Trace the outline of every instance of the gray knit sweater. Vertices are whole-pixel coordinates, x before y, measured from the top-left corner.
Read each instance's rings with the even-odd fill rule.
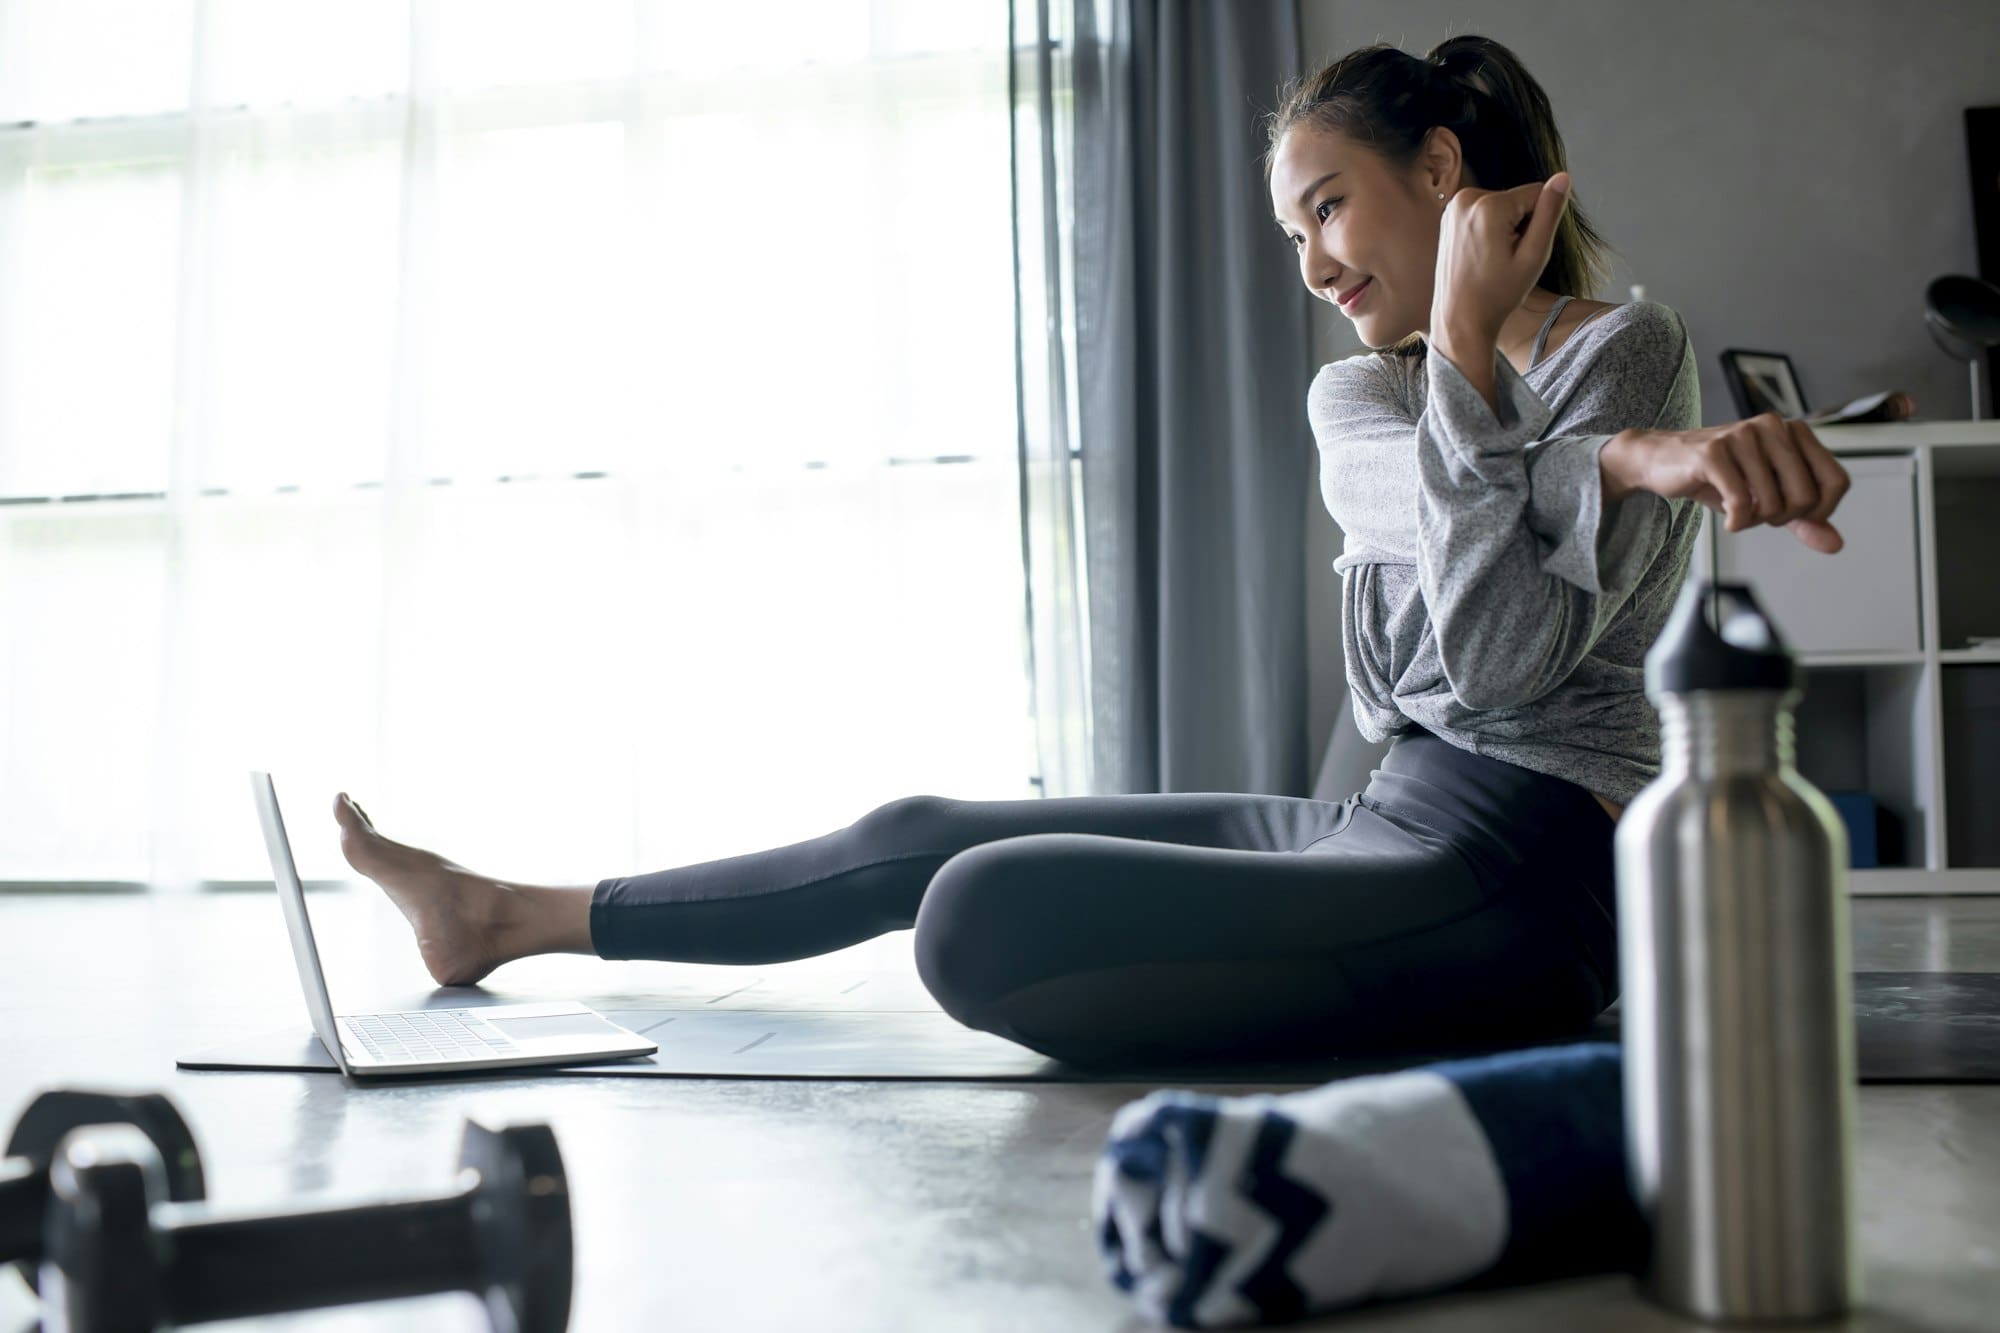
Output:
[[[1457,368],[1432,346],[1411,357],[1367,351],[1321,367],[1308,394],[1308,415],[1320,451],[1322,500],[1345,536],[1334,568],[1342,578],[1342,637],[1357,726],[1378,743],[1416,723],[1460,748],[1570,780],[1623,805],[1660,773],[1659,717],[1644,693],[1644,660],[1684,585],[1704,511],[1699,502],[1637,491],[1606,508],[1597,455],[1613,433],[1629,428],[1690,429],[1700,425],[1699,375],[1685,325],[1669,306],[1640,300],[1597,314],[1544,359],[1545,325],[1526,375],[1495,353],[1497,415]]]

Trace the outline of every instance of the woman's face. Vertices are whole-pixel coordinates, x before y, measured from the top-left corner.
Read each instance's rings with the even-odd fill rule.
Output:
[[[1428,335],[1443,206],[1435,192],[1453,192],[1459,175],[1456,140],[1449,130],[1434,131],[1425,156],[1408,176],[1393,172],[1377,154],[1336,131],[1301,122],[1285,133],[1274,157],[1270,186],[1274,215],[1297,256],[1303,282],[1315,296],[1337,305],[1369,347],[1389,347],[1415,331]],[[1342,306],[1336,298],[1353,293],[1356,299]],[[1428,185],[1433,174],[1446,184]]]

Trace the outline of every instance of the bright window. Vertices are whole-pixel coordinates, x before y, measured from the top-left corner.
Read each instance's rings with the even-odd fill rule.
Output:
[[[246,772],[273,772],[305,877],[346,879],[329,805],[345,789],[392,835],[525,882],[579,883],[816,836],[917,791],[995,800],[1032,796],[1016,446],[1006,3],[990,0],[810,0],[752,5],[604,0],[520,1],[31,0],[0,6],[0,881],[269,881]]]

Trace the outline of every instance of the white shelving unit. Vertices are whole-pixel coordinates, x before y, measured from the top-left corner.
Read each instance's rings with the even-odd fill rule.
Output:
[[[2000,645],[1967,646],[1972,636],[2000,636],[2000,420],[1814,427],[1815,434],[1847,467],[1854,484],[1831,519],[1847,544],[1834,556],[1812,551],[1787,530],[1766,525],[1730,535],[1712,509],[1689,577],[1747,581],[1805,668],[1806,690],[1796,713],[1798,770],[1823,791],[1868,792],[1885,813],[1879,868],[1851,870],[1850,885],[1855,894],[2000,893]]]

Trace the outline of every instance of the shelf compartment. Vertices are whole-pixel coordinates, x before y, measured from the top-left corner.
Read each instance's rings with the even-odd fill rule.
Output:
[[[2000,868],[2000,823],[1993,816],[2000,799],[2000,665],[1951,664],[1941,667],[1941,702],[1946,800],[1946,864],[1953,868]]]
[[[1838,553],[1826,554],[1807,546],[1788,528],[1760,525],[1729,534],[1715,516],[1718,578],[1747,583],[1794,653],[1921,652],[1919,549],[1916,501],[1916,459],[1912,453],[1842,457],[1853,484],[1832,519],[1846,542]]]
[[[1877,869],[1926,868],[1931,861],[1930,816],[1938,801],[1933,766],[1927,748],[1911,739],[1930,734],[1929,671],[1920,663],[1867,666],[1809,666],[1803,670],[1804,692],[1795,710],[1795,765],[1802,776],[1826,794],[1866,793],[1876,805]]]
[[[1933,505],[1938,593],[1939,648],[1950,651],[1969,649],[1974,636],[2000,637],[2000,581],[1993,577],[1994,515],[2000,512],[2000,449],[1937,450],[1933,459]]]

